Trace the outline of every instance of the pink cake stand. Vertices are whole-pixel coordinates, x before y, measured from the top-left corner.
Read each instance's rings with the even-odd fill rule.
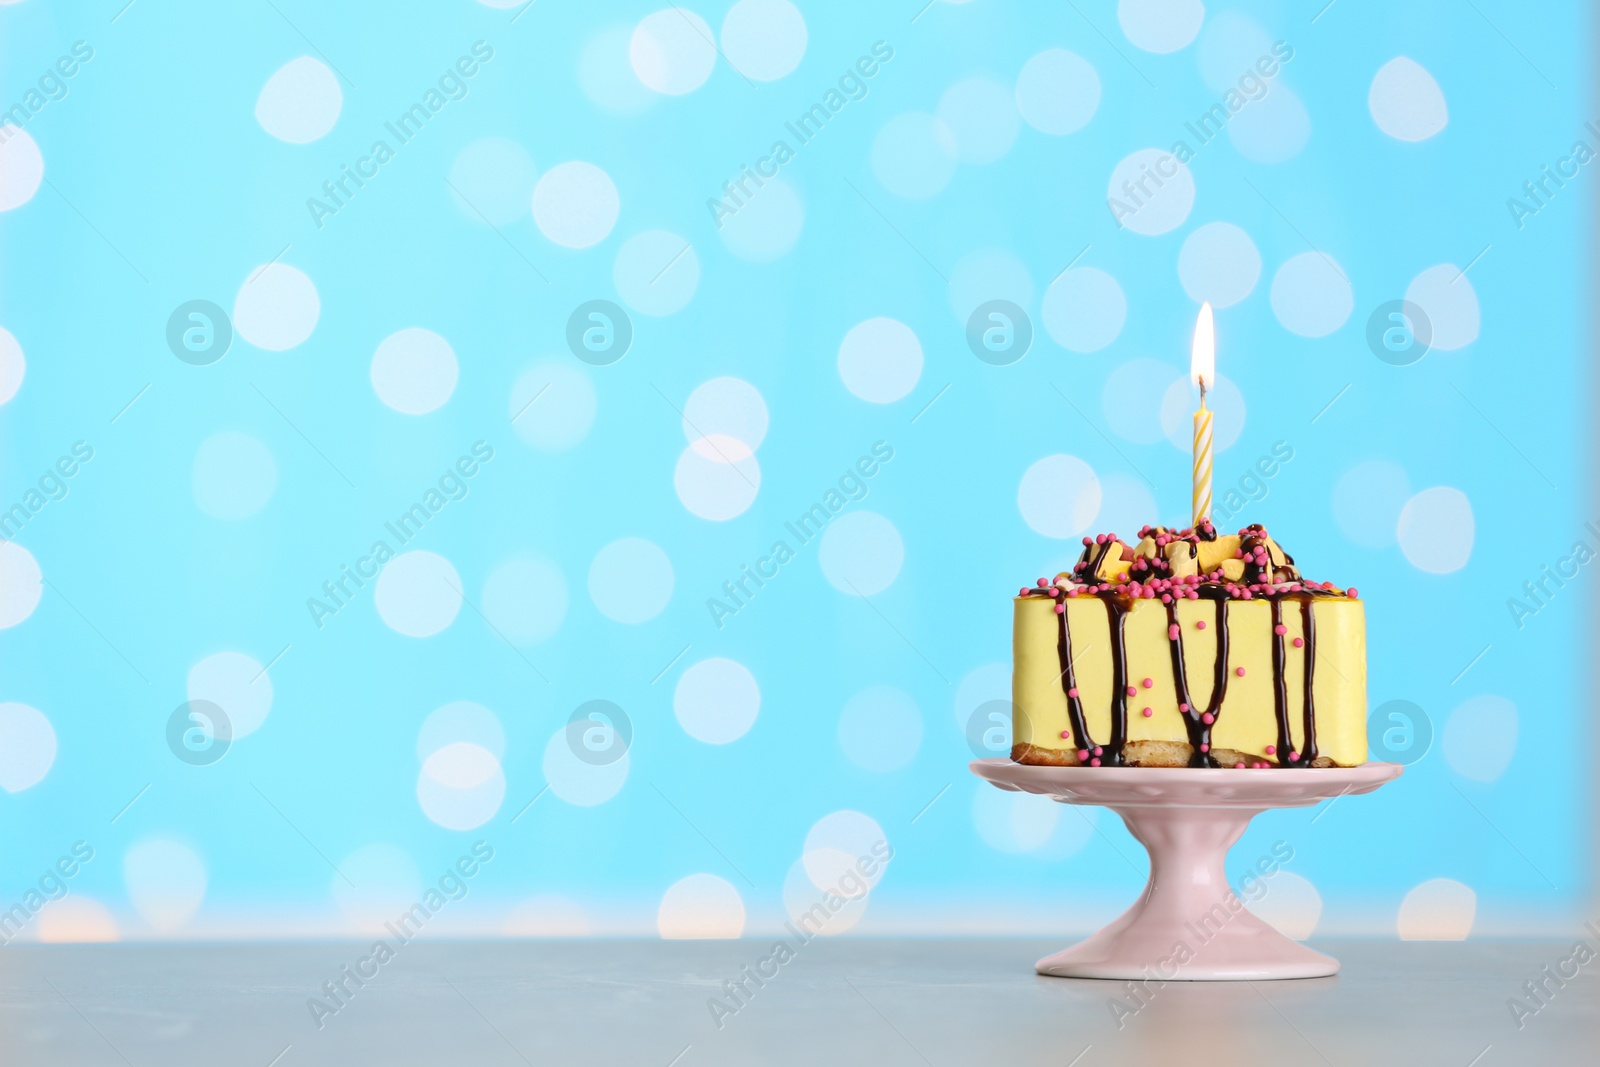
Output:
[[[1247,910],[1229,887],[1224,874],[1224,857],[1255,815],[1269,808],[1309,806],[1328,798],[1371,792],[1402,774],[1401,764],[1376,762],[1352,768],[1300,769],[1105,768],[1020,765],[1004,757],[972,761],[971,771],[1002,789],[1040,794],[1063,803],[1106,806],[1117,813],[1150,856],[1150,878],[1139,900],[1116,920],[1079,944],[1036,962],[1039,975],[1126,980],[1249,980],[1323,977],[1339,971],[1339,961],[1296,943]]]

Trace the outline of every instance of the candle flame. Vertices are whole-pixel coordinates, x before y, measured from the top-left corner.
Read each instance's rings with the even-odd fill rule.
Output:
[[[1215,386],[1215,335],[1212,306],[1206,301],[1200,309],[1193,337],[1191,365],[1191,379],[1204,393]]]

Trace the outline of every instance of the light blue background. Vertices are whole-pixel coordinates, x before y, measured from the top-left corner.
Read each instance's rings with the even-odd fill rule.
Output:
[[[482,837],[498,851],[449,928],[493,933],[531,897],[561,897],[596,932],[654,932],[661,895],[682,877],[709,872],[739,890],[753,931],[782,921],[782,888],[818,819],[845,809],[873,817],[897,850],[859,931],[1086,929],[1130,900],[1143,878],[1138,848],[1109,815],[1090,828],[1070,809],[1033,849],[1042,800],[990,796],[967,772],[966,714],[1004,691],[1013,591],[1075,554],[1023,521],[1017,492],[1029,465],[1058,452],[1082,458],[1105,491],[1093,530],[1185,515],[1189,458],[1167,441],[1132,442],[1111,429],[1107,407],[1160,404],[1155,395],[1104,398],[1108,375],[1134,358],[1185,368],[1195,306],[1176,269],[1185,236],[1213,220],[1241,226],[1261,252],[1261,276],[1242,303],[1218,311],[1219,365],[1248,405],[1241,436],[1216,458],[1219,490],[1282,439],[1296,454],[1239,522],[1264,521],[1312,576],[1359,587],[1368,604],[1371,705],[1408,698],[1431,717],[1435,745],[1396,785],[1331,810],[1264,815],[1235,854],[1245,864],[1283,838],[1323,902],[1322,929],[1393,932],[1403,897],[1423,881],[1449,877],[1477,894],[1476,933],[1566,928],[1586,898],[1591,847],[1588,570],[1519,631],[1505,602],[1588,533],[1590,168],[1519,231],[1505,202],[1584,133],[1591,24],[1582,6],[1336,3],[1212,5],[1197,44],[1160,56],[1129,42],[1110,4],[802,4],[810,40],[798,69],[776,82],[746,81],[723,58],[702,87],[617,116],[579,87],[578,54],[605,29],[627,30],[654,6],[536,4],[520,16],[467,1],[383,5],[23,3],[1,8],[7,106],[80,38],[96,55],[25,129],[41,149],[47,184],[0,220],[4,250],[0,321],[27,354],[26,381],[0,412],[5,507],[79,438],[96,456],[18,536],[49,582],[32,616],[0,634],[0,698],[39,709],[59,743],[45,779],[0,799],[0,901],[10,903],[78,838],[96,847],[69,898],[101,905],[122,937],[347,932],[331,865],[374,843],[401,850],[425,881]],[[437,637],[406,638],[378,619],[371,588],[319,632],[304,602],[480,438],[496,457],[414,542],[451,560],[474,604],[507,559],[537,555],[561,569],[569,604],[553,637],[513,650],[468,606]],[[1112,168],[1134,150],[1166,147],[1215,100],[1196,57],[1249,27],[1297,49],[1273,85],[1298,93],[1311,122],[1306,147],[1280,165],[1247,161],[1224,136],[1192,161],[1195,205],[1180,227],[1155,237],[1117,229],[1104,200]],[[1103,99],[1082,131],[1053,137],[1024,124],[999,161],[961,165],[931,199],[897,196],[871,162],[878,131],[903,112],[933,112],[952,83],[980,76],[1011,90],[1029,57],[1059,46],[1097,70]],[[870,605],[828,583],[814,542],[721,631],[704,603],[880,439],[896,450],[855,509],[884,515],[904,541],[904,567]],[[540,174],[569,159],[594,162],[614,180],[622,208],[606,240],[583,251],[556,246],[523,214],[496,233],[457,203],[444,179],[464,148],[490,136],[521,144]],[[705,202],[878,39],[896,56],[782,174],[804,205],[799,243],[773,262],[752,264],[729,253]],[[754,505],[726,523],[697,518],[674,494],[674,468],[687,444],[677,411],[699,384],[722,375],[748,380],[771,412]],[[1396,463],[1414,491],[1449,485],[1469,498],[1477,530],[1467,565],[1443,576],[1420,571],[1395,544],[1358,545],[1335,519],[1334,486],[1358,462]],[[279,256],[316,283],[322,313],[308,341],[278,354],[237,338],[221,363],[194,368],[165,347],[166,318],[186,299],[232,306],[251,272]],[[484,827],[460,833],[432,823],[418,803],[418,729],[431,711],[458,699],[492,708],[504,730],[505,800]],[[611,367],[582,365],[564,346],[566,317],[586,299],[620,300],[612,267],[625,240],[658,228],[690,241],[702,275],[688,306],[665,317],[633,313],[633,350]],[[195,662],[228,649],[272,661],[267,721],[207,768],[174,759],[163,732]],[[1401,368],[1377,360],[1364,339],[1368,314],[1437,264],[1465,265],[1483,320],[1475,341]],[[623,706],[635,729],[625,787],[594,808],[544,795],[544,751],[577,705],[598,697]],[[495,59],[322,231],[304,203],[479,38]],[[367,375],[379,342],[413,325],[442,334],[460,360],[460,384],[438,412],[408,417],[380,404]],[[958,284],[985,249],[1026,270],[1034,347],[1012,367],[980,363],[964,343],[965,309],[989,294]],[[252,114],[264,83],[285,62],[321,52],[348,77],[334,130],[306,146],[271,138]],[[542,360],[564,364],[592,383],[598,413],[583,440],[563,452],[531,448],[509,425],[512,382]],[[673,688],[687,667],[712,656],[743,663],[761,687],[756,725],[726,746],[697,742],[674,719]],[[277,489],[259,514],[225,522],[197,507],[191,476],[201,442],[224,430],[256,437],[277,463]],[[1040,316],[1046,287],[1087,246],[1079,265],[1107,272],[1126,295],[1126,323],[1108,348],[1080,354],[1055,343]],[[659,544],[676,575],[666,610],[638,626],[607,619],[587,591],[596,551],[624,536]],[[846,331],[878,315],[909,325],[925,357],[915,389],[888,405],[852,396],[835,365]],[[837,723],[849,698],[874,685],[907,693],[922,719],[921,747],[903,769],[871,772],[845,758]],[[1354,292],[1349,319],[1320,340],[1287,331],[1268,298],[1277,268],[1313,248],[1338,261]],[[1432,72],[1449,106],[1445,130],[1417,144],[1383,134],[1366,106],[1376,70],[1403,54]],[[159,889],[129,890],[124,856],[151,839],[181,842],[206,872],[199,910],[162,930]],[[1493,782],[1470,777],[1493,735],[1458,725],[1456,760],[1440,744],[1456,707],[1488,694],[1515,706],[1515,756]],[[1347,523],[1396,521],[1358,482]],[[729,3],[695,7],[716,32]]]

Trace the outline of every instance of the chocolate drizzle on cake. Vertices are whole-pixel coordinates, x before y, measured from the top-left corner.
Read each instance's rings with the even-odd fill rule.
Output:
[[[1314,600],[1325,597],[1355,597],[1357,592],[1302,579],[1292,560],[1258,524],[1246,527],[1235,536],[1220,537],[1208,521],[1194,529],[1177,531],[1145,526],[1136,549],[1125,545],[1111,534],[1085,539],[1085,549],[1070,574],[1061,574],[1054,584],[1040,578],[1037,588],[1021,590],[1021,596],[1053,598],[1059,621],[1058,653],[1072,741],[1080,765],[1125,766],[1130,688],[1126,650],[1126,620],[1135,600],[1158,598],[1165,604],[1174,687],[1192,752],[1190,767],[1219,767],[1212,751],[1212,733],[1226,699],[1229,678],[1230,604],[1236,600],[1262,599],[1271,603],[1273,681],[1278,743],[1267,751],[1281,767],[1309,767],[1317,757],[1314,688],[1316,649]],[[1102,745],[1091,737],[1076,677],[1066,602],[1088,595],[1105,605],[1111,651],[1112,687],[1110,738]],[[1178,605],[1184,599],[1214,601],[1215,649],[1212,688],[1205,708],[1197,708],[1190,689]],[[1285,600],[1299,603],[1304,652],[1302,745],[1294,749],[1288,704],[1286,629],[1282,616]]]

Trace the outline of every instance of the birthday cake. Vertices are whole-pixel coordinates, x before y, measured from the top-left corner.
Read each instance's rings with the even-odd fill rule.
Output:
[[[1365,621],[1357,591],[1304,579],[1292,559],[1259,524],[1222,536],[1204,520],[1193,529],[1143,528],[1131,546],[1110,533],[1084,539],[1084,552],[1071,570],[1021,590],[1014,603],[1013,760],[1027,765],[1267,768],[1357,766],[1367,760]]]

